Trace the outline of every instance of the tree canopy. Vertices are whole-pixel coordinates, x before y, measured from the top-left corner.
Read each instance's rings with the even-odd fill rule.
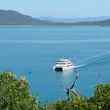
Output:
[[[110,110],[110,84],[103,84],[97,85],[93,96],[88,98],[88,97],[72,95],[72,93],[71,91],[70,100],[61,100],[54,103],[45,104],[45,106],[41,105],[39,105],[38,100],[39,99],[37,99],[31,95],[31,90],[30,92],[29,84],[25,77],[22,77],[18,79],[15,74],[16,73],[10,72],[1,72],[0,75],[0,110]]]
[[[24,78],[23,77],[19,79],[17,79],[14,73],[8,72],[2,72],[4,73],[0,73],[0,110],[38,110],[38,106],[36,102],[36,98],[32,96],[30,92],[29,87],[28,81]]]

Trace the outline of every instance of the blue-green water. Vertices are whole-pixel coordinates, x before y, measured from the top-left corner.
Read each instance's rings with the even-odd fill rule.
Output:
[[[109,83],[110,81],[110,27],[96,27],[92,26],[90,27],[86,26],[68,27],[70,26],[65,27],[59,26],[60,27],[54,26],[49,26],[27,27],[10,27],[6,26],[4,27],[0,27],[0,71],[12,71],[16,72],[18,77],[19,76],[25,74],[30,82],[31,88],[33,94],[38,94],[40,100],[44,102],[50,101],[54,101],[60,99],[65,98],[65,88],[70,85],[74,79],[75,74],[74,72],[62,73],[55,73],[52,68],[56,60],[63,57],[64,58],[70,58],[77,66],[82,65],[82,67],[77,69],[80,75],[78,80],[76,84],[76,88],[82,95],[89,96],[93,95],[94,88],[97,83]]]

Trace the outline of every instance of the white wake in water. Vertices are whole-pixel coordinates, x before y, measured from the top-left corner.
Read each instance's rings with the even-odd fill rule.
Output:
[[[110,52],[108,52],[105,54],[97,55],[88,59],[84,61],[84,63],[77,65],[74,67],[76,69],[85,67],[89,65],[95,64],[96,63],[100,63],[102,60],[103,62],[107,60],[106,59],[110,62],[109,58],[110,60]]]

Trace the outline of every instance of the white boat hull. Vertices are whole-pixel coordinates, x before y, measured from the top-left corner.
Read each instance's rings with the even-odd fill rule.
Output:
[[[56,71],[63,71],[70,70],[74,69],[74,66],[64,67],[59,66],[55,66],[52,68]]]
[[[59,59],[53,67],[54,70],[57,71],[62,71],[74,69],[74,65],[70,60],[66,59]]]

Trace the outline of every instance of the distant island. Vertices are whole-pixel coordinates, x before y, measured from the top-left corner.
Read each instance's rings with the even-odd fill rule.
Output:
[[[56,20],[48,19],[44,18],[44,19],[39,18],[35,18],[27,15],[22,14],[16,11],[10,10],[0,10],[0,25],[32,25],[32,26],[36,25],[34,26],[39,25],[94,25],[109,26],[110,24],[110,19],[109,17],[105,19],[100,19],[102,18],[98,19],[97,18],[95,19],[90,18],[92,19],[90,20],[85,19],[81,20],[74,20],[74,19],[67,22],[64,20]]]

